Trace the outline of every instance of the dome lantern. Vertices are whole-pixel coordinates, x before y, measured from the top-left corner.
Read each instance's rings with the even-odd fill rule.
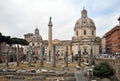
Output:
[[[35,34],[38,35],[39,35],[39,29],[37,27],[35,30]]]
[[[31,38],[31,41],[34,42],[42,41],[43,40],[40,34],[39,35],[39,31],[38,27],[37,27],[34,32],[34,34]]]
[[[81,12],[81,17],[83,18],[87,17],[87,12],[84,7],[83,10]]]
[[[81,12],[81,18],[80,18],[76,21],[75,28],[75,29],[78,28],[88,27],[96,29],[95,25],[92,19],[87,16],[87,9],[86,11],[83,7],[83,10]]]

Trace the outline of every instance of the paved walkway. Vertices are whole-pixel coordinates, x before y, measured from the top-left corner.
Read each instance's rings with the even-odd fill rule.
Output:
[[[76,81],[88,81],[83,72],[81,71],[77,72],[75,72],[75,75]]]

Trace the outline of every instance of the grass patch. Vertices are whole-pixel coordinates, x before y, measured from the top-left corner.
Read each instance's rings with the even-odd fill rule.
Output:
[[[22,69],[26,70],[37,69],[44,68],[48,70],[54,70],[58,71],[62,70],[62,66],[66,66],[65,65],[64,63],[60,63],[56,64],[56,67],[54,67],[53,68],[52,63],[50,63],[44,62],[44,66],[42,67],[40,67],[40,62],[35,62],[37,63],[32,63],[30,64],[34,66],[33,67],[29,67],[28,64],[25,64],[21,63],[20,62],[19,67],[15,65],[9,65],[9,67],[7,67],[4,65],[0,65],[0,69],[8,69],[6,68],[11,69],[17,69],[15,70]],[[73,71],[77,69],[75,67],[77,66],[77,62],[75,60],[74,62],[68,63],[68,66],[72,72],[73,69]],[[84,68],[84,66],[85,65],[81,64],[82,68]]]

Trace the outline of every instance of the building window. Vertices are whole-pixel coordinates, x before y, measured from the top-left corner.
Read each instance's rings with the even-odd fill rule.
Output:
[[[84,50],[83,54],[86,55],[88,54],[87,49],[85,47]]]
[[[76,31],[76,35],[78,36],[78,31]]]
[[[33,46],[36,44],[32,43],[32,47]]]
[[[84,30],[84,35],[86,35],[86,30]]]
[[[94,35],[94,31],[92,29],[92,35]]]

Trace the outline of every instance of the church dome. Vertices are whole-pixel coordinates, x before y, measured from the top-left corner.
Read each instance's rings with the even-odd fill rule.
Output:
[[[32,41],[37,42],[42,41],[42,39],[41,35],[38,35],[34,34],[32,38]]]
[[[94,27],[95,29],[95,25],[93,21],[93,20],[88,17],[87,16],[87,12],[84,8],[81,12],[81,18],[77,20],[76,25],[75,23],[75,28],[88,27]]]
[[[43,40],[40,34],[39,33],[39,29],[37,27],[35,30],[35,34],[32,36],[31,41],[36,42],[42,41]]]

